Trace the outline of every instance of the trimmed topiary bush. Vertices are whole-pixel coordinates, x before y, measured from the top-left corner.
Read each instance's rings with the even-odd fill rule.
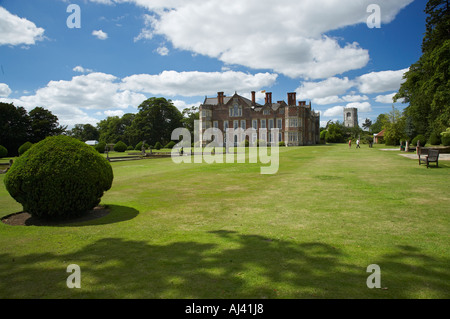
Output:
[[[5,157],[8,155],[8,151],[4,146],[0,145],[0,158]]]
[[[22,204],[23,210],[35,216],[51,219],[57,219],[78,216],[92,209],[99,204],[104,192],[110,189],[113,181],[113,172],[110,163],[92,147],[74,138],[67,136],[53,136],[34,144],[29,150],[16,160],[4,179],[4,183],[9,194],[18,202]]]
[[[141,151],[142,150],[142,146],[143,142],[142,141],[140,142],[136,145],[135,150]],[[145,143],[145,149],[148,149],[149,148],[149,144]]]
[[[30,149],[33,144],[30,142],[26,142],[20,146],[18,150],[19,156],[23,155],[28,149]]]
[[[170,141],[165,147],[167,149],[171,149],[177,144],[173,141]]]
[[[428,140],[428,143],[432,145],[440,145],[441,143],[441,138],[440,134],[434,131],[433,131],[430,136]]]
[[[446,131],[441,133],[440,136],[441,134],[441,141],[444,146],[450,146],[450,127],[449,129],[448,127]]]
[[[94,146],[94,147],[98,152],[103,154],[104,152],[105,154],[106,143],[104,142],[99,142],[99,143]]]
[[[119,152],[125,152],[127,150],[127,146],[124,142],[121,141],[117,142],[114,146],[114,151]]]
[[[162,144],[160,142],[156,142],[155,146],[153,147],[157,150],[160,150],[162,148]]]
[[[420,146],[424,146],[425,145],[427,140],[425,136],[420,134],[418,135],[413,139],[411,143],[412,143],[413,146],[416,146],[417,145],[417,141],[420,141]]]

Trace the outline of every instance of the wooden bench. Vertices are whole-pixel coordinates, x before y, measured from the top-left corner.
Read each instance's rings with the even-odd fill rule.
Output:
[[[430,149],[426,151],[428,155],[423,158],[423,156],[421,159],[421,155],[425,155],[423,151],[422,150],[418,152],[419,164],[420,165],[423,163],[427,165],[427,169],[428,168],[430,163],[434,162],[436,163],[436,167],[438,167],[439,150]]]

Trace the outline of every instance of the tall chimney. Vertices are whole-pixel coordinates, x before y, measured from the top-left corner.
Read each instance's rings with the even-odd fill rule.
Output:
[[[266,104],[272,104],[272,93],[270,92],[266,92],[266,96],[265,101]]]
[[[218,104],[220,105],[224,104],[224,92],[218,92]]]
[[[296,104],[296,92],[290,92],[292,93],[288,93],[288,105],[292,106]]]
[[[252,98],[252,103],[255,104],[256,102],[256,98],[255,93],[256,95],[255,91],[253,91],[251,92]]]

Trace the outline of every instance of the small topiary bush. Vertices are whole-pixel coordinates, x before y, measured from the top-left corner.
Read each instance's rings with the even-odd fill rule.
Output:
[[[411,143],[412,143],[413,146],[416,146],[417,145],[417,141],[420,141],[420,146],[424,146],[425,145],[427,140],[425,136],[420,134],[418,135],[413,139]]]
[[[9,194],[18,202],[22,204],[24,210],[34,216],[51,219],[58,219],[78,216],[92,209],[99,204],[104,192],[110,189],[113,181],[113,172],[110,163],[92,147],[74,138],[67,136],[53,136],[34,144],[29,150],[16,160],[4,179],[4,183]]]
[[[33,144],[30,142],[26,142],[20,146],[18,150],[19,156],[23,155],[28,149],[30,149]]]
[[[134,150],[133,146],[131,145],[127,147],[128,152],[129,151]]]
[[[162,144],[160,142],[156,142],[155,146],[153,147],[157,150],[160,150],[162,148]]]
[[[8,155],[8,151],[4,146],[0,145],[0,158],[5,157]]]
[[[173,141],[170,141],[165,147],[167,149],[171,149],[177,144]]]
[[[104,142],[99,142],[99,143],[94,146],[94,147],[98,152],[103,154],[104,152],[105,154],[106,143]]]
[[[441,141],[444,146],[450,146],[450,127],[449,129],[448,127],[446,131],[441,133],[440,136],[441,134]]]
[[[430,136],[428,140],[428,143],[432,145],[440,145],[441,143],[441,138],[440,134],[434,131],[433,131]]]
[[[125,152],[127,150],[127,146],[124,142],[121,141],[117,142],[114,146],[114,151],[119,152]]]
[[[135,150],[139,150],[140,151],[142,150],[142,146],[143,142],[142,141],[140,142],[136,145]],[[149,148],[149,144],[145,143],[145,149],[148,149]]]

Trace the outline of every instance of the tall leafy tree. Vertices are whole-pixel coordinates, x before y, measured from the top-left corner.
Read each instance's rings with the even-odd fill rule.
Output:
[[[82,141],[94,140],[98,140],[99,138],[99,133],[97,129],[97,128],[90,124],[76,124],[69,132],[68,130],[68,135],[69,135]]]
[[[160,98],[152,97],[141,103],[138,108],[139,112],[137,113],[132,125],[132,129],[135,135],[135,137],[141,140],[146,140],[147,143],[154,145],[158,142],[165,146],[171,139],[172,130],[183,126],[182,120],[184,115],[174,106],[171,100],[167,100],[164,98]]]
[[[0,144],[7,148],[9,155],[13,156],[18,154],[18,148],[24,143],[28,141],[31,137],[31,120],[26,110],[22,107],[17,107],[12,104],[0,102]]]
[[[425,11],[427,15],[426,24],[426,30],[422,44],[422,55],[418,61],[412,65],[404,77],[405,81],[401,86],[398,93],[394,96],[394,102],[403,97],[405,103],[409,103],[409,106],[405,108],[405,114],[413,128],[414,134],[423,134],[429,136],[433,132],[439,132],[450,126],[450,11],[449,0],[429,0],[426,6]]]
[[[52,112],[41,107],[37,107],[29,112],[29,116],[31,123],[31,142],[35,143],[40,141],[44,139],[49,136],[59,135],[64,132],[67,126],[63,126],[59,125],[57,116],[52,114]]]

